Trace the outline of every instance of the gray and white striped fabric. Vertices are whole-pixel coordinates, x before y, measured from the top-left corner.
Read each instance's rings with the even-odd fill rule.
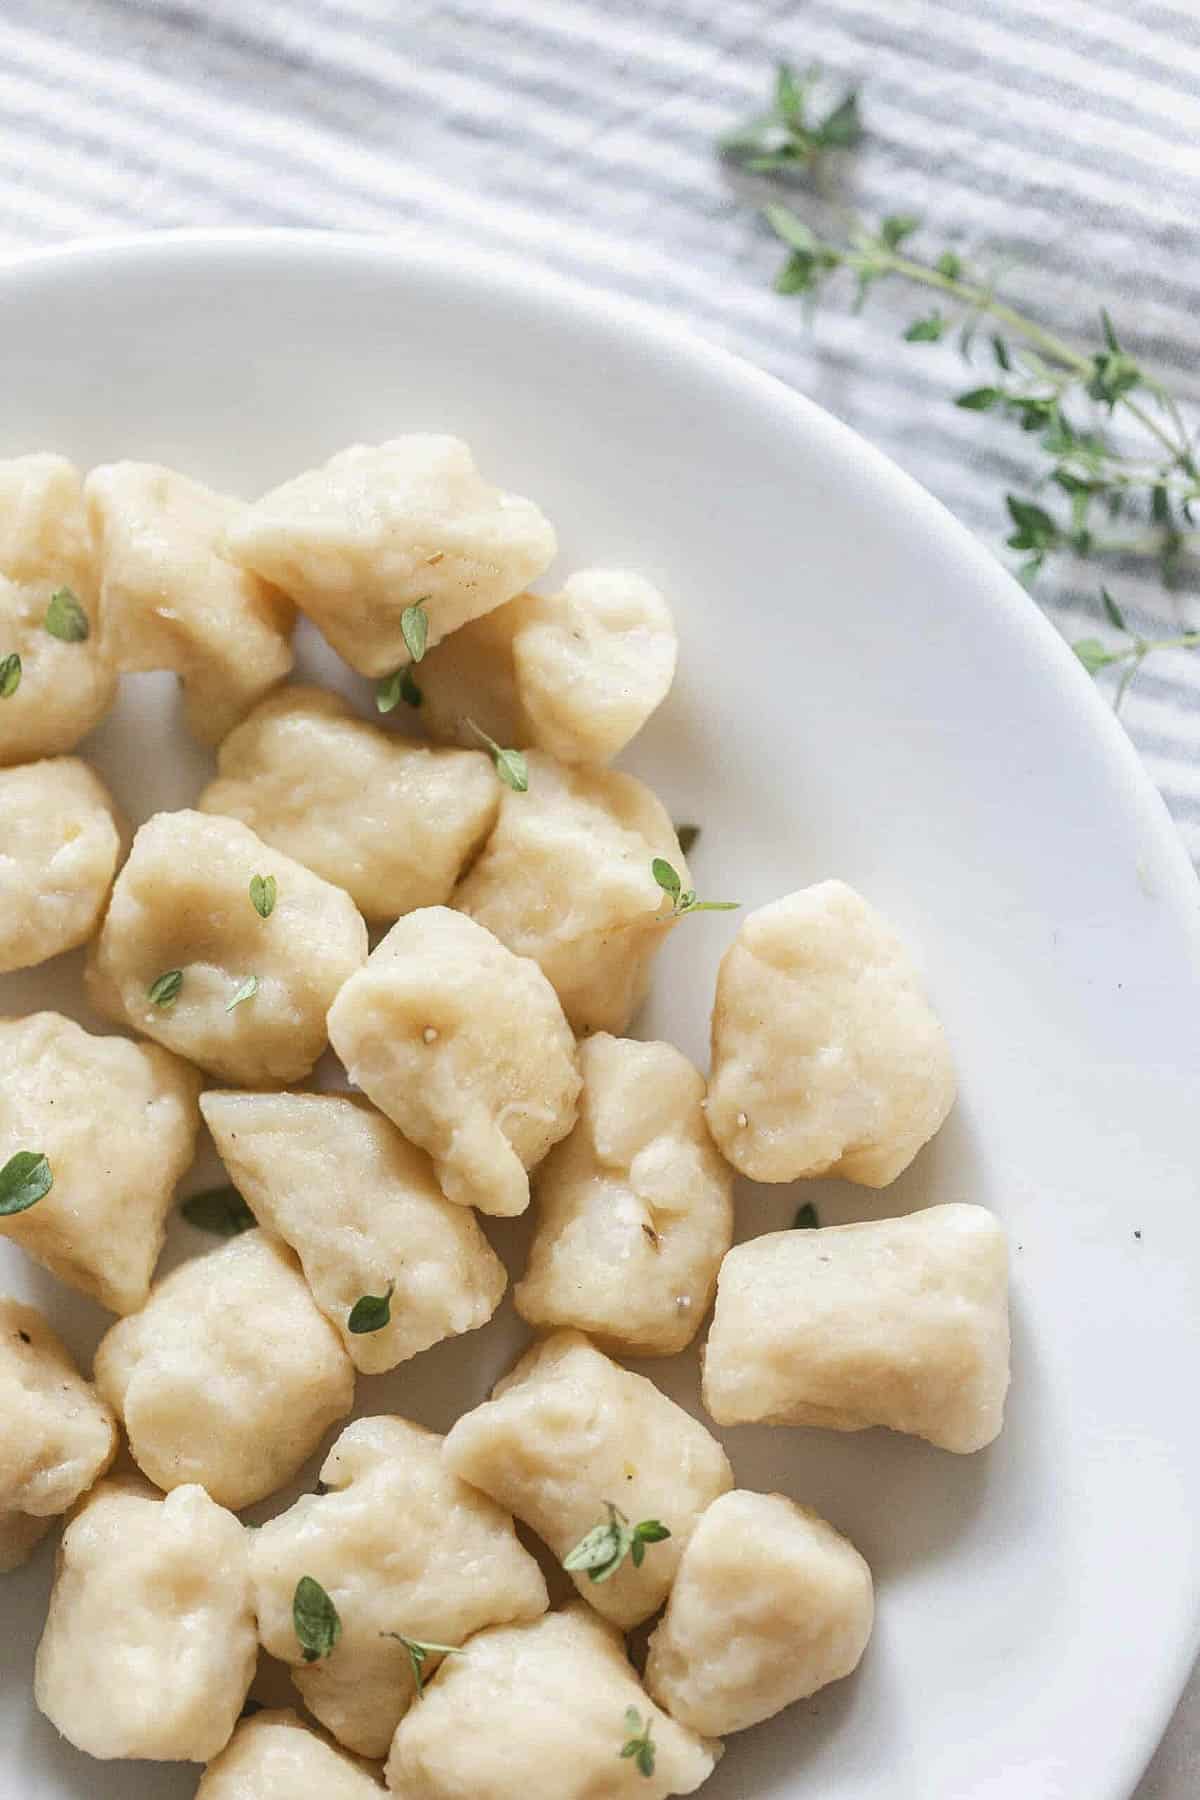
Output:
[[[952,349],[902,347],[898,330],[913,308],[882,294],[860,319],[832,305],[810,326],[801,305],[770,292],[778,248],[712,156],[714,134],[761,101],[776,54],[864,83],[871,140],[849,179],[863,208],[922,212],[934,237],[1016,262],[1009,285],[1067,332],[1093,333],[1098,298],[1108,296],[1123,334],[1189,398],[1200,396],[1193,321],[1200,270],[1195,220],[1200,184],[1200,7],[1188,0],[734,0],[446,0],[5,0],[0,12],[0,245],[25,246],[93,232],[186,224],[296,224],[387,231],[402,221],[521,254],[591,282],[646,298],[814,396],[878,442],[986,538],[1001,543],[1004,488],[1028,486],[1029,453],[1018,434],[948,404],[963,377]],[[1195,857],[1200,855],[1200,656],[1179,652],[1150,663],[1126,703],[1125,718]],[[1046,582],[1042,599],[1068,636],[1102,633],[1094,572],[1078,568]],[[1110,579],[1136,626],[1158,635],[1189,621],[1186,600],[1119,570]]]
[[[0,248],[20,248],[91,233],[183,225],[299,225],[385,232],[415,222],[647,300],[804,390],[881,445],[987,539],[1000,544],[1005,487],[1029,487],[1028,445],[1016,434],[949,404],[964,378],[951,348],[903,346],[898,335],[914,308],[881,293],[860,318],[832,305],[809,324],[802,306],[770,291],[779,249],[712,155],[715,134],[761,103],[777,55],[862,83],[870,140],[846,179],[864,209],[921,212],[935,241],[1015,260],[1007,285],[1068,334],[1090,334],[1105,296],[1130,347],[1167,373],[1181,396],[1200,402],[1196,316],[1200,274],[1200,6],[1193,0],[720,0],[190,0],[4,0],[0,12]],[[1200,856],[1200,656],[1177,653],[1151,663],[1127,700],[1125,718],[1194,855]],[[1141,1800],[1185,1800],[1200,1764],[1200,1696],[1195,1696],[1141,1792]],[[1119,570],[1109,580],[1135,625],[1156,635],[1200,622],[1200,604]],[[1103,635],[1093,574],[1080,568],[1046,585],[1043,601],[1068,636]]]

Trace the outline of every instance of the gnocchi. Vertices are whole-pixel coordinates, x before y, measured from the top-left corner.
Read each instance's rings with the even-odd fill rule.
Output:
[[[35,1695],[39,1708],[71,1744],[95,1757],[205,1762],[222,1749],[233,1732],[254,1672],[257,1649],[245,1533],[238,1521],[196,1485],[182,1485],[164,1497],[134,1478],[103,1481],[87,1498],[64,1532],[45,1629],[36,1656]]]
[[[683,1350],[699,1330],[713,1293],[719,1265],[733,1238],[732,1173],[711,1144],[703,1113],[704,1078],[668,1043],[640,1043],[598,1033],[580,1046],[583,1087],[579,1118],[571,1135],[553,1149],[534,1175],[536,1225],[526,1272],[513,1294],[518,1313],[536,1327],[578,1327],[608,1351],[637,1355],[673,1355]]]
[[[121,850],[121,835],[111,795],[84,763],[72,757],[58,757],[0,771],[0,973],[31,967],[85,943],[94,933],[103,914]]]
[[[948,1203],[896,1219],[768,1234],[733,1248],[722,1265],[704,1365],[703,1389],[706,1408],[719,1424],[756,1422],[816,1426],[847,1432],[881,1424],[961,1454],[981,1449],[999,1434],[1009,1376],[1007,1254],[1004,1234],[995,1216],[982,1207]]]
[[[452,635],[427,658],[421,670],[422,717],[431,734],[443,741],[471,741],[470,720],[500,743],[540,747],[565,763],[605,764],[622,750],[666,697],[674,675],[678,645],[672,617],[663,597],[646,579],[627,571],[595,569],[576,573],[552,596],[524,593]]]
[[[192,1161],[199,1124],[200,1075],[185,1063],[156,1045],[93,1035],[59,1014],[44,1011],[22,1019],[0,1019],[0,1164],[20,1149],[46,1155],[54,1185],[34,1206],[0,1218],[0,1231],[61,1280],[89,1295],[113,1312],[131,1313],[144,1303],[162,1244],[174,1187]]]
[[[355,1421],[339,1437],[320,1472],[326,1492],[304,1497],[253,1535],[251,1563],[261,1639],[269,1653],[294,1666],[293,1678],[309,1710],[347,1747],[376,1758],[385,1755],[397,1724],[415,1695],[413,1667],[398,1633],[415,1642],[458,1646],[485,1626],[535,1619],[548,1607],[546,1584],[535,1560],[518,1542],[510,1515],[453,1474],[441,1455],[443,1439],[398,1417],[377,1417]],[[335,1603],[342,1632],[329,1657],[305,1663],[293,1620],[293,1595],[301,1576],[316,1579]]]
[[[721,1746],[704,1740],[659,1710],[642,1690],[617,1631],[578,1603],[533,1622],[483,1631],[470,1640],[461,1654],[445,1660],[422,1705],[411,1709],[399,1723],[387,1765],[388,1788],[400,1800],[467,1800],[467,1796],[520,1795],[526,1800],[624,1800],[634,1789],[647,1800],[692,1793],[712,1774]],[[646,1739],[654,1748],[646,1763],[635,1765],[624,1747]]]
[[[687,888],[689,874],[671,820],[655,795],[634,777],[617,771],[567,768],[540,751],[527,754],[529,792],[504,794],[496,827],[477,862],[456,891],[453,906],[487,928],[516,954],[534,959],[555,988],[573,1030],[580,1036],[594,1031],[623,1032],[646,995],[653,958],[675,922],[651,867],[656,857],[669,861]]]
[[[529,1171],[573,1126],[581,1081],[575,1042],[553,990],[533,961],[511,953],[484,927],[456,912],[437,906],[410,913],[392,928],[372,953],[365,968],[345,983],[329,1012],[329,1038],[354,1083],[417,1144],[430,1153],[445,1197],[488,1213],[515,1216],[529,1204]]]
[[[712,1064],[706,1116],[718,1146],[739,1171],[754,1180],[774,1183],[830,1173],[872,1187],[886,1186],[898,1176],[940,1127],[954,1102],[955,1080],[945,1033],[923,994],[912,961],[891,926],[855,891],[840,881],[826,881],[750,913],[721,963],[712,1022]]]
[[[352,1410],[355,1370],[332,1326],[318,1310],[289,1251],[254,1229],[202,1257],[185,1263],[157,1284],[141,1311],[115,1324],[101,1341],[95,1357],[95,1384],[125,1425],[131,1453],[144,1474],[166,1491],[195,1482],[222,1505],[238,1510],[269,1495],[296,1473],[330,1426]]]
[[[347,894],[268,845],[241,822],[194,811],[157,814],[140,828],[116,883],[105,922],[90,955],[86,979],[95,1005],[111,1016],[133,1026],[218,1078],[250,1087],[297,1081],[309,1073],[326,1045],[325,1012],[342,984],[367,960],[367,927]],[[275,878],[277,897],[269,917],[261,916],[249,891],[255,876]]]
[[[226,549],[233,560],[289,594],[351,666],[367,676],[386,676],[411,661],[403,623],[406,608],[422,606],[430,645],[513,597],[548,567],[558,547],[553,529],[532,502],[489,485],[478,472],[467,445],[450,436],[412,434],[374,446],[356,445],[335,455],[323,466],[295,477],[242,511],[226,532]]]
[[[294,607],[279,591],[224,557],[221,549],[226,529],[241,509],[239,503],[176,471],[155,464],[126,461],[95,468],[85,482],[84,494],[97,551],[106,628],[117,664],[124,670],[172,670],[183,680],[187,726],[203,743],[214,744],[290,669]]]
[[[200,810],[241,820],[264,840],[350,895],[367,920],[389,922],[416,908],[447,902],[460,875],[491,831],[499,804],[498,784],[486,756],[480,750],[444,749],[398,738],[359,720],[337,695],[308,687],[290,687],[264,701],[220,746],[218,778],[201,794]]]
[[[92,546],[78,471],[64,457],[43,453],[0,461],[0,767],[69,752],[105,716],[116,694],[117,680],[104,629]],[[51,601],[57,593],[66,599],[51,616]]]
[[[534,1345],[495,1388],[492,1399],[460,1418],[446,1438],[445,1457],[451,1469],[526,1522],[561,1560],[603,1519],[610,1503],[635,1524],[651,1518],[665,1525],[671,1536],[652,1545],[638,1568],[631,1556],[604,1582],[595,1582],[583,1571],[572,1576],[581,1594],[610,1621],[628,1630],[653,1614],[664,1602],[688,1539],[706,1506],[734,1485],[726,1453],[705,1427],[670,1400],[648,1379],[619,1367],[577,1332],[561,1331]]]
[[[205,1763],[196,1800],[364,1800],[386,1789],[400,1800],[664,1800],[698,1790],[722,1756],[722,1742],[852,1673],[874,1628],[872,1571],[834,1526],[785,1495],[739,1488],[723,1446],[698,1417],[613,1357],[669,1358],[688,1348],[716,1299],[700,1363],[702,1400],[713,1423],[895,1429],[964,1455],[1001,1431],[1009,1374],[1007,1255],[1001,1225],[985,1208],[958,1203],[864,1224],[775,1232],[732,1247],[734,1171],[773,1184],[826,1175],[886,1187],[937,1133],[956,1097],[948,1039],[894,928],[844,881],[824,881],[749,913],[721,962],[713,1006],[711,1081],[671,1044],[627,1038],[660,948],[683,914],[735,908],[695,897],[678,828],[650,788],[609,766],[668,696],[679,652],[674,620],[658,588],[627,569],[584,568],[546,595],[530,591],[556,555],[555,532],[535,503],[491,485],[457,437],[416,433],[344,450],[246,505],[157,463],[111,462],[86,477],[53,454],[0,461],[0,977],[88,944],[83,985],[97,1008],[151,1042],[93,1035],[53,1012],[0,1020],[0,1235],[114,1313],[87,1381],[37,1310],[0,1297],[0,1572],[18,1567],[59,1516],[67,1516],[35,1673],[35,1701],[68,1741],[91,1756]],[[217,769],[191,808],[149,817],[130,845],[108,790],[70,751],[110,706],[120,671],[173,671],[189,731],[217,751]],[[447,1345],[407,1378],[416,1408],[438,1404],[439,1363],[459,1380],[489,1366],[487,1342],[450,1345],[498,1313],[509,1275],[472,1210],[513,1219],[532,1200],[525,1266],[513,1304],[540,1336],[443,1437],[401,1416],[351,1416],[357,1382]],[[189,1197],[184,1219],[227,1240],[153,1281],[173,1196],[204,1120],[233,1185]],[[369,721],[336,692],[287,683],[297,607],[376,693]],[[290,1484],[324,1443],[320,1483],[251,1530],[234,1516]],[[298,1710],[246,1704],[261,1649],[265,1686],[289,1680]],[[621,1635],[647,1627],[644,1682]],[[327,1045],[356,1092],[329,1092]],[[138,1475],[112,1473],[123,1426]]]
[[[849,1673],[858,1665],[871,1633],[874,1608],[871,1572],[858,1551],[825,1520],[783,1496],[735,1490],[718,1498],[702,1517],[685,1551],[663,1616],[650,1641],[645,1680],[649,1693],[674,1719],[709,1737],[718,1737],[748,1728]]]
[[[68,1510],[110,1466],[117,1449],[116,1425],[111,1411],[78,1372],[67,1349],[37,1310],[12,1299],[0,1297],[0,1574],[22,1563],[54,1518]]]
[[[505,1271],[470,1211],[444,1199],[428,1158],[406,1141],[390,1122],[362,1101],[329,1094],[210,1092],[202,1097],[201,1110],[228,1171],[262,1225],[296,1252],[316,1303],[337,1330],[354,1365],[365,1374],[385,1371],[447,1337],[479,1328],[495,1313],[507,1283]],[[388,1321],[372,1332],[354,1332],[348,1322],[359,1298],[388,1291]]]
[[[196,1792],[197,1800],[319,1800],[380,1800],[381,1789],[366,1766],[328,1744],[287,1708],[261,1712],[240,1722],[227,1745],[208,1767]]]

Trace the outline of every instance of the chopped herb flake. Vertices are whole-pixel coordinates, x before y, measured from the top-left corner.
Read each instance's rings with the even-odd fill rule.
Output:
[[[196,1193],[184,1199],[180,1206],[181,1215],[194,1227],[222,1237],[233,1237],[256,1226],[257,1220],[241,1195],[233,1186],[227,1185]]]
[[[0,1169],[0,1217],[9,1217],[28,1210],[48,1194],[53,1185],[53,1176],[47,1157],[41,1152],[18,1151]]]
[[[74,643],[85,641],[89,637],[90,626],[87,614],[74,592],[68,587],[63,586],[56,590],[51,596],[45,617],[45,628],[52,635],[63,642]]]
[[[264,920],[270,917],[275,907],[277,898],[277,878],[273,875],[263,876],[255,874],[249,883],[249,893],[251,901],[256,911]]]
[[[498,775],[509,788],[518,793],[527,793],[529,784],[527,761],[523,753],[515,749],[502,747],[479,727],[474,721],[468,718],[464,722],[490,752]]]
[[[363,1295],[355,1303],[348,1316],[347,1328],[350,1333],[357,1335],[373,1333],[386,1327],[390,1321],[390,1302],[395,1289],[395,1281],[390,1281],[384,1294],[380,1296]]]
[[[252,975],[245,978],[225,1007],[226,1012],[232,1012],[235,1008],[254,997],[258,990],[258,978]]]
[[[183,970],[175,969],[162,973],[148,988],[148,997],[151,1003],[161,1009],[165,1009],[173,1004],[179,995],[183,982]]]
[[[302,1576],[296,1586],[293,1599],[293,1617],[294,1627],[306,1662],[314,1662],[331,1654],[342,1633],[342,1624],[334,1603],[322,1586],[312,1577]]]
[[[401,633],[413,663],[421,663],[426,651],[429,623],[424,601],[419,601],[405,608],[401,616]]]

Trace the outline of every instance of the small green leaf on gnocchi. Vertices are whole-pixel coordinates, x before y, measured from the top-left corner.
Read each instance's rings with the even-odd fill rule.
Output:
[[[58,589],[51,595],[44,621],[46,630],[60,641],[71,643],[84,642],[90,635],[90,626],[87,614],[78,598],[70,588],[65,586]]]
[[[342,1624],[335,1605],[326,1590],[313,1578],[307,1575],[301,1577],[296,1586],[293,1598],[293,1624],[306,1662],[314,1662],[330,1655],[342,1635]]]
[[[43,1198],[53,1186],[53,1175],[47,1157],[41,1152],[18,1151],[0,1169],[0,1217],[8,1217],[26,1211]]]

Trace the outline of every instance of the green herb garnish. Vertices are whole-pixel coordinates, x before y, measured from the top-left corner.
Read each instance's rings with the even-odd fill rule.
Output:
[[[0,1217],[8,1217],[27,1211],[45,1196],[53,1187],[53,1175],[47,1157],[41,1152],[18,1151],[0,1169]]]
[[[11,652],[0,661],[0,698],[7,698],[12,696],[20,686],[22,675],[22,661],[19,653]]]
[[[183,970],[173,969],[163,973],[151,984],[147,991],[150,1002],[157,1007],[164,1009],[172,1005],[179,995],[183,982]]]
[[[426,650],[429,623],[423,599],[405,608],[401,616],[400,626],[403,639],[413,663],[419,663],[424,657]]]
[[[330,1655],[342,1634],[342,1624],[334,1603],[322,1586],[312,1577],[302,1576],[296,1586],[293,1599],[293,1623],[306,1662],[311,1663]]]
[[[395,1288],[394,1280],[389,1282],[385,1293],[381,1296],[363,1295],[355,1303],[348,1316],[347,1328],[350,1333],[357,1335],[369,1334],[384,1328],[390,1323],[390,1304]]]
[[[270,917],[275,907],[277,898],[277,878],[273,875],[263,876],[255,874],[249,883],[249,894],[251,902],[257,912],[264,920]]]
[[[811,93],[821,74],[815,66],[799,76],[787,63],[779,64],[776,71],[772,106],[766,111],[720,139],[720,148],[753,174],[771,174],[809,168],[822,151],[853,148],[863,137],[856,93],[850,92],[819,119],[809,117]]]
[[[421,1641],[409,1638],[400,1633],[386,1632],[381,1635],[402,1644],[408,1655],[414,1679],[417,1699],[423,1698],[424,1688],[424,1666],[430,1654],[451,1655],[460,1654],[460,1647]]]
[[[401,700],[415,709],[422,705],[423,695],[412,674],[411,667],[407,666],[391,675],[382,679],[376,685],[375,701],[378,712],[385,714],[394,710]]]
[[[616,1573],[628,1555],[637,1569],[642,1566],[647,1545],[667,1540],[672,1534],[659,1520],[649,1519],[632,1526],[626,1516],[612,1502],[604,1502],[609,1516],[606,1521],[594,1527],[562,1560],[564,1570],[575,1573],[586,1573],[592,1583],[603,1582]]]
[[[194,1227],[222,1237],[233,1237],[256,1226],[257,1220],[241,1195],[233,1186],[227,1185],[196,1193],[184,1199],[180,1206],[181,1215]]]
[[[681,878],[671,863],[660,857],[652,859],[651,870],[657,883],[672,902],[672,917],[678,917],[691,912],[736,910],[741,903],[704,901],[698,900],[694,889],[682,891]]]
[[[521,751],[510,748],[503,748],[468,717],[464,722],[490,752],[499,777],[513,792],[524,793],[528,791],[529,781],[526,757]]]
[[[244,979],[224,1008],[227,1013],[232,1012],[235,1008],[254,997],[257,993],[259,984],[257,976],[251,975]]]
[[[1101,588],[1101,595],[1106,617],[1123,635],[1124,643],[1116,648],[1107,647],[1101,640],[1091,637],[1075,641],[1071,648],[1088,673],[1093,675],[1109,667],[1122,666],[1122,672],[1114,694],[1114,709],[1119,711],[1126,694],[1146,658],[1161,649],[1200,649],[1200,630],[1184,632],[1163,638],[1148,639],[1134,632],[1127,626],[1106,589]]]
[[[87,614],[78,598],[70,588],[65,586],[58,589],[51,595],[44,621],[46,630],[57,639],[69,643],[83,642],[89,637],[90,626]]]
[[[654,1775],[656,1747],[651,1739],[652,1717],[647,1713],[644,1726],[640,1715],[635,1708],[629,1707],[624,1716],[626,1729],[629,1734],[619,1754],[621,1759],[633,1758],[640,1774],[648,1779]]]
[[[981,338],[993,369],[954,398],[959,409],[1003,420],[1019,429],[1039,451],[1038,496],[1006,492],[1007,546],[1018,554],[1018,577],[1030,587],[1054,557],[1153,559],[1166,586],[1176,584],[1185,558],[1199,544],[1200,461],[1195,432],[1170,389],[1123,346],[1109,311],[1099,306],[1093,341],[1073,343],[1000,297],[996,269],[971,266],[958,249],[912,247],[922,222],[915,214],[897,213],[872,221],[836,207],[813,192],[810,223],[787,204],[766,204],[763,215],[788,252],[775,283],[778,292],[813,299],[846,278],[858,305],[882,282],[921,290],[933,301],[905,325],[901,335],[911,345],[938,344],[956,330],[963,357],[971,363]],[[862,138],[857,94],[851,91],[823,120],[810,120],[810,98],[819,70],[798,78],[786,65],[777,72],[771,109],[721,141],[724,154],[753,175],[805,176],[824,150],[850,148]],[[1117,622],[1115,603],[1100,590],[1103,617],[1122,637],[1116,646],[1090,635],[1072,645],[1088,673],[1120,669],[1114,697],[1118,708],[1146,659],[1162,651],[1200,651],[1200,630],[1191,625],[1160,637],[1145,637]]]

